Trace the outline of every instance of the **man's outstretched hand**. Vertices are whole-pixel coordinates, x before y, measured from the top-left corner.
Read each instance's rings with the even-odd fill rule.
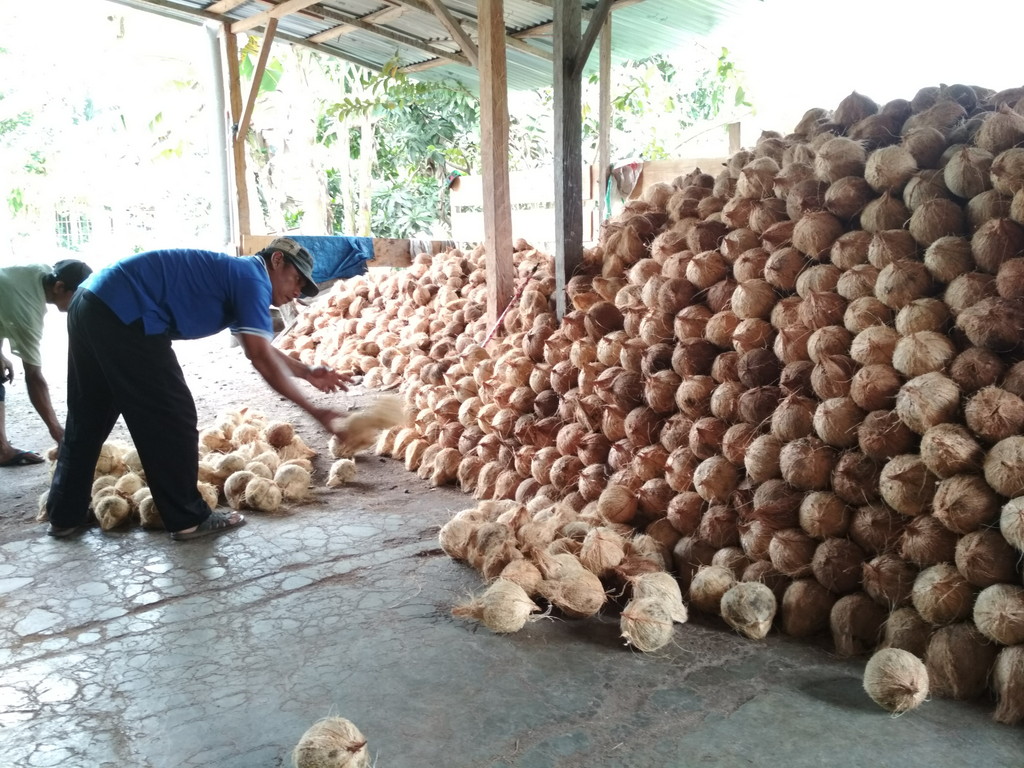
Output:
[[[347,391],[350,380],[350,375],[341,373],[333,369],[326,366],[317,366],[315,367],[310,367],[306,379],[315,387],[324,392]]]

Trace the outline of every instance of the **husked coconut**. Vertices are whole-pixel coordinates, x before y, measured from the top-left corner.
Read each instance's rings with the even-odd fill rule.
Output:
[[[763,639],[769,632],[777,610],[777,603],[775,595],[769,587],[756,581],[743,581],[733,585],[723,595],[720,602],[721,616],[732,628],[751,639]]]
[[[927,698],[929,690],[928,675],[924,663],[916,656],[908,651],[897,648],[885,648],[874,653],[866,665],[863,682],[865,690],[874,702],[886,710],[895,714],[901,714],[917,707]]]

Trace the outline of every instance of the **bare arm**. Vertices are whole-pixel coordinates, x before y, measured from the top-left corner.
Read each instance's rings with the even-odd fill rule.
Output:
[[[64,430],[53,409],[47,383],[44,377],[40,366],[25,363],[25,379],[30,401],[46,425],[52,438],[59,443],[63,437]]]
[[[272,388],[307,412],[329,431],[333,432],[332,422],[342,414],[334,409],[316,407],[305,395],[295,381],[296,377],[304,379],[323,391],[330,392],[345,388],[344,380],[338,373],[325,368],[312,368],[283,354],[266,339],[254,334],[239,334],[238,338],[246,356],[257,371]]]

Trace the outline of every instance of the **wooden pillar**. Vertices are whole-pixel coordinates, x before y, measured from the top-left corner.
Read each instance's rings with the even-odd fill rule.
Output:
[[[481,126],[481,159],[483,183],[483,211],[485,238],[488,299],[488,324],[493,325],[508,305],[513,295],[514,272],[512,261],[513,245],[509,191],[508,148],[509,119],[508,114],[506,54],[503,0],[478,0],[478,17]]]
[[[242,113],[242,100],[240,80],[238,47],[235,34],[231,32],[229,23],[225,23],[221,28],[222,54],[227,83],[222,84],[227,90],[228,113],[226,117],[229,129],[227,133],[229,146],[225,150],[230,160],[235,200],[232,233],[235,238],[236,247],[240,247],[244,237],[252,234],[248,202],[247,173],[244,141],[239,142],[234,139]]]
[[[607,191],[610,169],[611,88],[611,61],[612,19],[610,14],[602,28],[599,53],[600,57],[599,72],[599,127],[598,158],[600,189],[598,226],[600,227],[610,213],[607,209],[608,202]]]
[[[556,312],[559,319],[565,315],[567,302],[566,283],[582,261],[582,207],[581,150],[582,132],[581,109],[581,77],[576,72],[577,52],[580,44],[581,6],[576,0],[554,0],[554,115],[555,239]]]

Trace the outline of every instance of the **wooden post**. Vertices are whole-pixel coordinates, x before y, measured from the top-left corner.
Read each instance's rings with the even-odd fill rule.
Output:
[[[554,4],[554,125],[555,219],[556,223],[555,238],[556,316],[560,319],[565,315],[567,302],[566,283],[582,261],[582,213],[581,158],[582,125],[581,118],[581,78],[576,72],[577,52],[580,44],[581,6],[574,0],[556,0]]]
[[[610,172],[610,137],[611,115],[611,63],[612,19],[610,14],[603,26],[600,39],[599,88],[599,128],[598,157],[600,188],[599,195],[599,213],[598,232],[610,213],[606,208],[608,201],[607,191]]]
[[[233,235],[237,237],[236,248],[241,245],[243,238],[251,234],[251,227],[248,197],[245,144],[234,139],[237,128],[242,115],[242,100],[240,84],[239,59],[236,37],[230,30],[230,25],[226,23],[221,27],[222,53],[224,61],[224,70],[227,74],[226,86],[227,90],[228,112],[226,117],[229,127],[227,135],[230,146],[226,148],[231,161],[234,184],[235,203]]]
[[[513,246],[509,192],[508,147],[509,118],[508,113],[506,51],[503,0],[478,0],[478,16],[481,123],[481,157],[484,201],[483,210],[485,238],[488,299],[487,313],[489,324],[493,325],[511,300],[514,288],[514,273],[512,261]]]

